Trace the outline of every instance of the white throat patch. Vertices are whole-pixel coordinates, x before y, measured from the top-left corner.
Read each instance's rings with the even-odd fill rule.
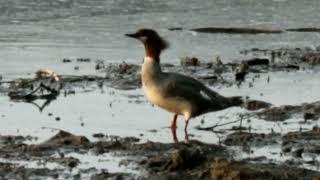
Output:
[[[151,62],[155,60],[151,57],[147,56],[144,57],[144,62]]]

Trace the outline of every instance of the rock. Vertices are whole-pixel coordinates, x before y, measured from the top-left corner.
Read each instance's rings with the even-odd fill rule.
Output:
[[[77,62],[91,62],[91,59],[89,58],[77,58]]]
[[[60,130],[57,134],[48,140],[41,144],[49,144],[61,146],[66,145],[83,146],[89,146],[90,141],[85,137],[83,136],[77,136],[65,131]]]
[[[129,64],[128,64],[124,62],[123,63],[119,65],[119,73],[122,74],[130,74],[131,73],[130,69],[134,66]]]
[[[319,172],[298,168],[292,167],[285,165],[278,165],[270,163],[266,164],[256,163],[255,164],[246,162],[238,161],[239,162],[234,161],[230,161],[222,159],[223,160],[217,160],[212,162],[210,170],[210,175],[212,179],[227,180],[227,179],[240,180],[244,179],[247,180],[271,180],[275,179],[280,180],[299,179],[302,177],[305,179],[311,179],[314,177],[319,176]]]
[[[103,171],[103,172],[93,175],[92,175],[90,179],[93,180],[107,180],[105,179],[112,180],[118,180],[129,179],[133,179],[131,174],[127,173],[110,173],[106,171]]]
[[[101,60],[97,61],[97,62],[95,66],[95,69],[98,70],[104,69],[105,67],[105,65],[103,61]]]
[[[288,109],[294,108],[296,107],[290,106],[284,106],[280,107],[270,108],[257,113],[259,117],[265,120],[272,121],[283,121],[290,118],[292,114]]]
[[[316,127],[315,126],[312,130],[308,131],[301,132],[299,131],[294,132],[290,132],[284,135],[283,137],[283,141],[298,141],[298,140],[302,141],[319,140],[320,140],[320,128]]]
[[[245,61],[248,66],[266,65],[269,65],[269,59],[265,58],[252,58],[254,59],[246,60]]]
[[[181,66],[199,66],[200,64],[200,60],[199,62],[198,58],[194,57],[183,57],[185,58],[181,58],[180,61]]]
[[[314,65],[319,65],[320,63],[320,52],[311,52],[303,54],[303,56],[301,58],[302,62],[309,63],[307,64]]]
[[[294,115],[299,114],[301,114],[302,117],[306,113],[314,114],[312,115],[315,119],[316,117],[319,118],[320,116],[320,101],[316,101],[318,102],[308,103],[304,103],[300,105],[292,106],[294,105],[285,105],[277,107],[272,107],[256,113],[259,117],[265,120],[270,121],[284,121],[290,118]]]
[[[279,141],[281,136],[279,135],[281,134],[270,133],[272,134],[263,134],[244,132],[235,132],[230,134],[226,137],[226,138],[223,143],[229,146],[264,146],[268,145],[277,144],[277,141]]]
[[[309,131],[300,132],[302,131],[290,132],[282,136],[282,151],[286,153],[290,153],[291,152],[294,157],[302,157],[303,152],[304,153],[311,153],[319,155],[320,153],[320,128],[316,127]]]
[[[64,63],[69,63],[73,61],[71,59],[67,59],[65,58],[61,61]]]
[[[263,101],[255,100],[247,100],[243,105],[243,107],[247,109],[248,110],[254,110],[252,111],[262,109],[269,108],[273,105],[271,104]]]
[[[185,148],[183,149],[181,149],[176,152],[172,154],[171,159],[165,164],[163,168],[166,170],[171,171],[182,170],[192,168],[206,159],[204,155],[198,150],[197,149],[193,150],[192,150]]]
[[[305,121],[310,120],[317,120],[318,118],[315,113],[306,112],[305,114],[304,112],[304,119]]]
[[[92,135],[93,137],[98,138],[102,138],[106,136],[102,133],[96,133]]]

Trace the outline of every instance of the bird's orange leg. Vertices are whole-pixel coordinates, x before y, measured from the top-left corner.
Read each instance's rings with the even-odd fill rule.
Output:
[[[171,127],[170,125],[171,129],[176,129],[177,128],[176,121],[178,116],[176,113],[173,117],[173,118],[171,122]]]
[[[188,130],[187,130],[190,118],[188,118],[185,122],[185,129],[184,127],[185,135],[185,140],[188,141],[189,141],[188,134]]]
[[[175,114],[171,123],[171,130],[173,138],[174,143],[177,143],[178,141],[177,134],[176,136],[176,131],[177,127],[176,122],[178,116],[179,115]]]

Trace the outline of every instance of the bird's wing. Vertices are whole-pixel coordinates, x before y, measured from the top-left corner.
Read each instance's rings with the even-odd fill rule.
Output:
[[[207,87],[202,83],[198,81],[193,78],[179,74],[173,73],[164,73],[165,78],[163,78],[164,80],[163,84],[164,84],[163,88],[164,95],[168,97],[180,98],[197,103],[209,103],[213,102],[218,101],[225,98]]]

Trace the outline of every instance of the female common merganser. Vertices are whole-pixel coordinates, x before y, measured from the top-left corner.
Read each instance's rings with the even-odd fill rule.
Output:
[[[215,111],[222,110],[232,106],[241,106],[243,102],[242,98],[238,96],[236,97],[225,97],[220,95],[204,85],[204,84],[190,77],[175,73],[162,72],[160,65],[160,53],[167,48],[168,44],[164,39],[159,36],[157,32],[151,29],[141,29],[134,33],[125,35],[139,40],[144,44],[145,50],[145,54],[144,61],[142,66],[141,75],[143,85],[143,89],[146,96],[151,102],[168,111],[174,113],[173,119],[171,123],[171,127],[174,136],[174,140],[177,141],[175,130],[177,128],[176,124],[177,116],[180,115],[184,116],[185,120],[185,126],[186,140],[187,138],[187,129],[190,118],[192,118],[205,113]]]

